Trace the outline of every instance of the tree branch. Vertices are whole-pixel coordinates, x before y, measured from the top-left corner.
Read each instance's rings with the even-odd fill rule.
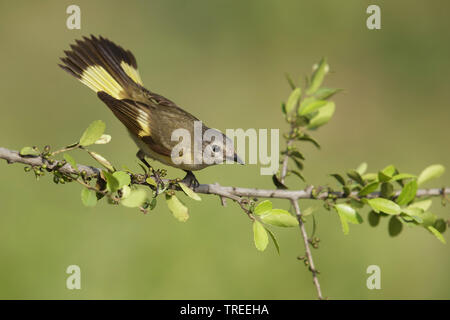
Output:
[[[302,190],[263,189],[226,186],[215,184],[201,184],[194,189],[197,193],[217,195],[237,201],[237,197],[275,198],[280,199],[296,200],[301,199],[315,199],[319,200],[330,199],[343,199],[351,197],[358,197],[357,192],[353,192],[349,195],[345,195],[343,191],[330,191],[326,186],[316,187],[310,186]],[[39,156],[22,156],[16,151],[0,147],[0,159],[6,160],[9,164],[16,163],[20,163],[34,167],[38,167],[45,164],[49,170],[55,169],[62,173],[69,174],[74,174],[78,172],[67,163],[58,169],[59,161],[55,161],[51,164],[45,159]],[[450,195],[450,188],[443,188],[421,189],[417,190],[416,197],[437,196]],[[90,166],[77,164],[79,171],[85,171],[87,176],[99,176],[102,169]],[[365,198],[376,198],[380,196],[380,192],[373,192],[365,196]],[[394,197],[400,195],[400,190],[394,193]]]

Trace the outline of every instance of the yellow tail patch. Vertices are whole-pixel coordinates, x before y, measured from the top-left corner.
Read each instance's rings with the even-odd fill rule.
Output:
[[[126,97],[124,93],[124,89],[103,67],[96,65],[90,66],[86,69],[83,70],[80,81],[91,89],[96,92],[103,91],[116,99],[121,99]]]
[[[143,85],[143,83],[140,77],[138,70],[137,70],[124,61],[122,61],[121,64],[122,69],[123,69],[128,76],[135,82],[141,85]]]

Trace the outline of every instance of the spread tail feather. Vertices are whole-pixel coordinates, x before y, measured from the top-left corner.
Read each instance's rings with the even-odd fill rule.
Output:
[[[138,71],[136,60],[131,52],[100,36],[99,39],[91,35],[91,38],[83,37],[83,40],[76,40],[76,44],[71,45],[71,51],[63,51],[67,55],[61,59],[62,63],[59,66],[68,72],[97,93],[101,91],[105,92],[116,99],[124,99],[130,97],[130,91],[138,86],[143,84]]]

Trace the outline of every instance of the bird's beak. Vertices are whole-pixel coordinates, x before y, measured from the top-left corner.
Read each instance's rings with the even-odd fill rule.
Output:
[[[235,153],[234,156],[234,162],[238,163],[242,165],[246,164],[245,163],[245,162],[241,160],[239,156]]]

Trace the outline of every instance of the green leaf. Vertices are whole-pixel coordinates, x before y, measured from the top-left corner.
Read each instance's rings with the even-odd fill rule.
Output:
[[[423,217],[424,210],[420,208],[413,208],[407,207],[409,208],[402,208],[402,213],[403,213],[411,218],[420,224],[423,224],[423,220],[422,215]],[[404,215],[403,218],[405,218]],[[407,220],[406,218],[405,220]]]
[[[156,187],[157,185],[157,184],[153,178],[149,177],[146,179],[146,183],[152,186]]]
[[[191,189],[188,186],[181,182],[178,183],[181,188],[186,195],[192,199],[197,201],[201,201],[201,200],[200,196]]]
[[[110,142],[112,138],[111,137],[110,135],[104,134],[99,138],[99,139],[94,142],[94,144],[106,144]]]
[[[341,203],[343,204],[338,204],[334,205],[334,207],[340,216],[344,217],[346,221],[347,221],[353,224],[359,224],[363,221],[361,217],[356,211],[355,209],[348,205]]]
[[[394,237],[401,233],[403,226],[403,225],[399,219],[395,216],[392,216],[389,222],[388,228],[389,234],[392,237]]]
[[[286,103],[285,110],[286,108],[286,113],[288,114],[294,110],[297,106],[300,100],[301,94],[301,89],[299,88],[295,88],[291,93]]]
[[[278,242],[273,232],[269,229],[265,227],[265,229],[269,235],[273,242],[275,246],[278,253],[279,254],[280,254],[280,250]]]
[[[290,170],[290,172],[294,174],[301,179],[301,180],[306,181],[304,177],[299,171],[295,170]]]
[[[97,121],[92,122],[89,126],[84,132],[80,139],[79,145],[83,146],[88,146],[95,143],[96,141],[100,139],[104,132],[106,126],[104,122],[100,120],[95,120]]]
[[[364,186],[365,183],[363,179],[359,173],[358,172],[354,170],[350,170],[347,174],[347,176],[362,186]]]
[[[381,218],[380,214],[376,213],[375,211],[371,210],[368,215],[368,220],[369,224],[373,227],[376,227],[379,223]]]
[[[89,154],[98,162],[110,171],[115,171],[115,169],[111,163],[105,158],[99,154],[95,152],[91,151],[88,151]]]
[[[385,182],[381,184],[381,186],[380,193],[382,198],[388,198],[392,195],[394,190],[394,186],[390,183],[389,182]]]
[[[399,205],[392,201],[387,199],[381,198],[376,198],[372,199],[368,199],[367,201],[370,206],[375,212],[380,213],[378,212],[383,212],[388,214],[397,215],[401,213],[401,209]]]
[[[307,134],[303,134],[302,136],[298,138],[298,140],[303,141],[307,141],[313,143],[319,150],[320,148],[320,144],[314,139],[309,135]]]
[[[328,72],[329,70],[329,66],[327,63],[326,58],[322,58],[314,72],[311,79],[311,83],[307,91],[307,94],[310,95],[314,94],[320,87],[321,86],[325,76]]]
[[[272,202],[269,200],[264,200],[257,205],[254,210],[254,214],[259,215],[261,215],[270,212],[271,209],[272,211]]]
[[[411,205],[408,206],[408,208],[419,208],[423,210],[423,211],[427,211],[431,206],[432,204],[432,200],[428,199],[428,200],[419,201],[411,204]]]
[[[133,208],[135,207],[139,207],[143,205],[147,199],[147,194],[145,190],[141,189],[134,189],[136,190],[132,190],[126,198],[121,200],[120,203],[124,206]]]
[[[436,236],[436,238],[442,242],[444,244],[446,244],[446,241],[440,232],[433,227],[432,226],[428,226],[427,229]]]
[[[315,129],[325,124],[331,119],[333,115],[335,110],[335,106],[334,102],[329,102],[324,106],[318,110],[317,114],[311,119],[307,127],[309,129]]]
[[[417,181],[418,185],[424,184],[426,182],[432,179],[438,178],[445,172],[445,168],[444,166],[439,164],[435,164],[430,166],[423,170],[419,176]]]
[[[83,188],[81,192],[81,199],[83,204],[88,207],[92,207],[96,205],[97,203],[97,201],[96,192],[87,188]]]
[[[131,183],[131,179],[129,174],[123,171],[117,171],[112,174],[114,178],[118,181],[118,185],[117,189],[121,189],[123,186],[127,186]]]
[[[405,185],[402,190],[396,201],[400,206],[405,205],[409,203],[414,200],[418,187],[417,183],[414,179]]]
[[[440,232],[440,233],[444,233],[446,230],[447,226],[447,222],[443,219],[437,219],[434,224],[434,228]]]
[[[417,178],[417,176],[410,174],[405,173],[401,173],[401,174],[394,175],[392,178],[392,181],[395,181],[407,179],[413,179]]]
[[[282,209],[272,209],[271,211],[265,214],[261,215],[261,220],[265,223],[281,227],[294,227],[298,225],[298,220],[287,211]]]
[[[121,188],[119,182],[110,172],[103,170],[102,172],[106,180],[107,184],[107,190],[110,192],[114,192]]]
[[[274,184],[277,188],[278,189],[288,189],[287,186],[284,185],[278,178],[276,174],[273,174],[272,176],[272,180]]]
[[[188,209],[178,198],[174,195],[171,196],[166,194],[166,200],[169,210],[171,211],[175,218],[181,222],[184,222],[189,218]]]
[[[324,100],[330,98],[330,97],[343,90],[341,89],[336,89],[324,87],[318,89],[315,94],[315,97],[320,100]]]
[[[253,223],[254,242],[256,247],[259,251],[264,251],[266,248],[268,244],[268,235],[266,230],[263,225],[259,222],[255,220]]]
[[[362,163],[357,167],[356,172],[358,172],[361,176],[364,175],[367,170],[368,166],[369,165],[365,162]]]
[[[342,185],[345,186],[346,184],[345,180],[344,179],[341,175],[337,174],[329,174],[333,177]]]
[[[64,153],[63,156],[67,163],[69,163],[71,167],[75,169],[76,170],[78,170],[77,165],[75,160],[70,154],[66,153]]]
[[[22,156],[39,156],[40,154],[39,150],[35,147],[24,147],[20,150],[19,154]]]
[[[379,186],[379,182],[376,181],[369,184],[368,184],[361,189],[358,194],[360,197],[365,196],[377,190]]]
[[[315,100],[310,103],[299,108],[298,113],[301,116],[314,112],[325,106],[328,102],[325,100]]]
[[[338,211],[338,215],[340,219],[343,233],[345,234],[343,235],[348,235],[349,231],[349,226],[346,217]]]
[[[286,80],[287,80],[292,90],[294,90],[297,86],[296,87],[295,83],[291,77],[288,73],[285,73]]]

